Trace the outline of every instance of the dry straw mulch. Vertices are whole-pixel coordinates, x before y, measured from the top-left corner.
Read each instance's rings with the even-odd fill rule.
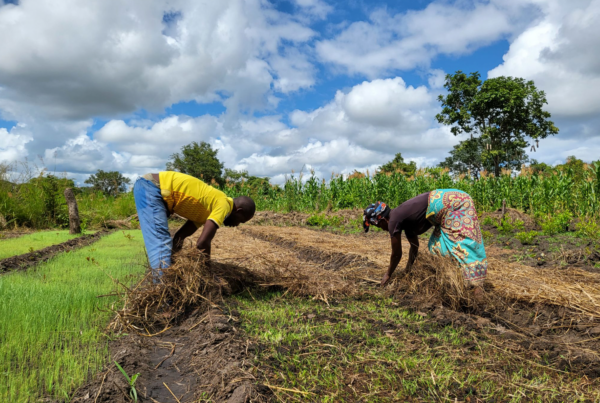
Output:
[[[166,271],[161,283],[154,285],[147,279],[133,288],[124,288],[122,305],[115,309],[117,316],[112,326],[130,328],[147,335],[162,331],[172,325],[190,308],[216,306],[224,296],[248,287],[278,288],[297,296],[307,296],[327,302],[334,297],[354,296],[379,292],[375,286],[385,271],[389,258],[389,239],[378,234],[347,236],[295,227],[271,227],[259,226],[242,229],[222,229],[214,241],[212,262],[209,266],[194,248],[187,248],[178,255],[174,265]],[[532,304],[539,303],[564,306],[592,317],[600,317],[600,276],[577,269],[540,269],[502,261],[490,256],[485,298],[499,309],[511,301],[520,301]],[[452,260],[430,255],[423,244],[420,255],[410,273],[403,272],[408,249],[387,291],[397,294],[410,294],[425,299],[438,300],[455,309],[477,307],[463,281],[460,272]]]
[[[488,250],[488,260],[489,264],[486,289],[493,289],[492,293],[509,301],[514,300],[532,304],[541,303],[567,307],[587,315],[600,318],[600,275],[575,268],[552,268],[542,269],[501,260],[491,255]],[[378,273],[367,273],[378,279],[383,273],[389,261],[389,237],[384,234],[376,233],[364,235],[340,235],[298,227],[293,227],[282,229],[275,227],[254,227],[249,231],[264,236],[274,234],[294,241],[298,247],[312,247],[348,255],[355,255],[365,257],[374,262],[380,269]],[[456,279],[456,269],[450,270],[453,266],[446,259],[434,257],[427,252],[427,247],[422,241],[419,257],[410,275],[402,273],[408,254],[408,241],[403,242],[404,256],[395,275],[395,284],[403,283],[402,289],[417,291],[417,285],[426,279],[421,285],[418,291],[424,294],[439,294],[437,290],[446,290],[442,294],[444,300],[452,306],[458,301],[471,305],[465,298],[465,290]]]

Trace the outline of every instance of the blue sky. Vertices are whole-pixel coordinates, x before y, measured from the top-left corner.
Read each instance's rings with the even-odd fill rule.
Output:
[[[483,78],[508,75],[531,79],[548,94],[548,108],[561,131],[558,136],[543,141],[533,158],[553,164],[572,154],[589,161],[599,154],[600,58],[594,51],[600,44],[600,6],[598,1],[523,0],[395,1],[261,0],[199,1],[135,0],[125,4],[116,0],[37,0],[24,0],[0,4],[0,37],[12,39],[0,42],[0,160],[7,162],[41,159],[80,181],[98,169],[116,169],[131,177],[163,169],[171,154],[192,141],[207,141],[217,148],[226,166],[280,181],[293,170],[312,169],[320,176],[377,168],[398,152],[422,166],[437,164],[460,139],[435,122],[445,73],[479,71]]]

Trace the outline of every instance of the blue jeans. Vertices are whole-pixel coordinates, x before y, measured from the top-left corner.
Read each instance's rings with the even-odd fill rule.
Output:
[[[149,261],[153,274],[155,283],[162,274],[162,269],[171,266],[172,242],[168,226],[168,213],[159,188],[150,181],[143,178],[138,178],[134,185],[133,192],[140,225]]]

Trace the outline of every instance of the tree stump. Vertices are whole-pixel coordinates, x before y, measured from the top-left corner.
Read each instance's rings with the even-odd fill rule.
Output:
[[[503,222],[505,217],[506,211],[506,199],[503,199],[502,202],[502,208],[501,223]]]
[[[72,188],[65,188],[64,195],[68,205],[69,212],[70,234],[80,234],[81,232],[80,220],[79,215],[77,203]]]

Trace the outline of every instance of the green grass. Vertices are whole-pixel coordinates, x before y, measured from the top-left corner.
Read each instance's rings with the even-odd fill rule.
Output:
[[[96,298],[100,295],[110,293],[116,286],[108,275],[130,284],[143,272],[145,259],[141,231],[131,231],[132,239],[126,238],[122,232],[112,234],[87,247],[58,256],[34,269],[0,276],[0,402],[34,402],[44,395],[60,398],[68,398],[69,394],[103,366],[108,358],[107,339],[103,332],[111,313],[105,310],[115,297]]]
[[[11,238],[4,240],[0,240],[0,259],[22,254],[45,248],[52,245],[58,244],[77,237],[81,235],[70,235],[68,230],[57,230],[53,231],[47,231],[24,235],[17,238]]]
[[[259,381],[272,386],[280,401],[354,402],[429,401],[543,402],[552,401],[597,401],[600,397],[597,387],[577,376],[542,367],[548,364],[543,358],[536,358],[537,363],[507,352],[483,335],[450,326],[445,327],[404,310],[388,298],[379,297],[360,301],[348,300],[331,307],[317,301],[293,298],[276,293],[263,295],[242,295],[234,298],[230,307],[232,315],[241,317],[241,325],[247,336],[259,344],[255,366],[260,367]]]

